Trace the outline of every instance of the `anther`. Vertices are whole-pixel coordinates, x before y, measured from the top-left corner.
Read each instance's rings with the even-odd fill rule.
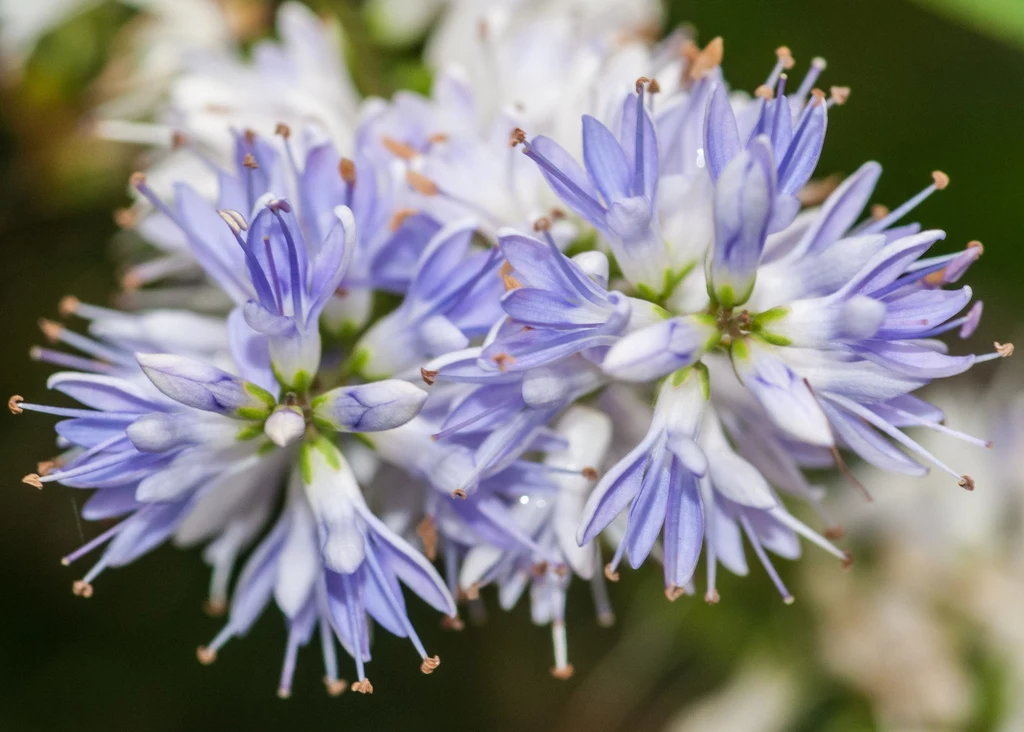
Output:
[[[197,660],[203,665],[210,665],[217,659],[217,651],[206,647],[207,646],[200,646],[196,652]]]
[[[560,680],[567,680],[574,675],[574,668],[572,664],[566,664],[565,666],[559,667],[552,667],[551,672],[552,676]]]
[[[278,698],[282,699],[286,699],[290,698],[291,694],[291,690],[284,687],[280,687],[277,692]]]
[[[416,532],[423,543],[425,556],[431,561],[436,560],[436,552],[438,540],[438,533],[432,516],[426,515],[422,520],[417,527]]]
[[[227,604],[225,600],[221,598],[210,598],[203,603],[203,611],[210,617],[222,617],[227,610]]]
[[[813,88],[810,92],[813,98],[811,104],[818,104],[825,103],[826,99],[826,95],[824,91],[818,88]]]
[[[757,87],[754,92],[755,97],[771,101],[774,97],[774,91],[770,86],[763,84]]]
[[[852,553],[847,549],[844,553],[844,558],[842,561],[841,565],[844,570],[847,570],[851,568],[854,562],[854,558]]]
[[[139,188],[145,185],[146,181],[146,177],[144,173],[137,171],[132,173],[129,179],[129,184],[136,188]]]
[[[429,135],[427,139],[430,144],[438,144],[446,142],[449,140],[449,136],[445,133],[434,133]]]
[[[176,130],[172,133],[171,148],[176,150],[185,147],[189,144],[189,140],[185,133]]]
[[[596,469],[592,467],[588,466],[581,471],[581,475],[586,479],[590,481],[598,480],[599,475]]]
[[[673,602],[679,598],[680,596],[684,594],[684,588],[674,585],[667,586],[665,590],[665,595],[667,599],[671,602]]]
[[[533,227],[534,231],[539,232],[543,232],[551,230],[551,222],[547,217],[542,217],[533,222]]]
[[[439,657],[436,655],[432,657],[425,657],[422,662],[420,668],[421,672],[428,675],[438,668],[440,661]]]
[[[218,215],[227,223],[234,233],[238,234],[242,231],[247,230],[248,225],[244,218],[239,212],[229,209],[222,209],[217,211]]]
[[[531,570],[534,577],[542,577],[547,571],[548,567],[548,563],[544,561],[540,561],[532,565]]]
[[[523,129],[516,127],[511,133],[509,143],[513,148],[520,144],[526,144],[527,138],[525,131]]]
[[[823,533],[825,537],[831,540],[839,540],[845,536],[845,531],[844,527],[840,525],[827,527]]]
[[[648,93],[655,94],[660,93],[661,91],[660,85],[656,78],[652,78],[649,82],[647,87]]]
[[[1002,358],[1006,358],[1012,356],[1014,352],[1014,347],[1012,343],[1001,344],[998,342],[994,342],[994,346],[997,354]]]
[[[7,405],[11,413],[15,415],[22,414],[24,410],[20,405],[24,402],[24,398],[19,395],[14,395],[9,398]]]
[[[451,492],[451,497],[464,500],[467,498],[467,494],[465,490],[461,488],[457,488]]]
[[[58,311],[62,317],[69,317],[75,314],[81,304],[80,300],[76,296],[68,295],[60,299],[58,306]]]
[[[388,223],[389,230],[393,232],[398,231],[408,218],[417,214],[418,213],[415,209],[403,208],[396,211],[392,216]]]
[[[364,694],[373,694],[373,687],[368,678],[363,678],[362,680],[355,682],[351,685],[351,689],[356,692]]]
[[[975,248],[979,249],[979,256],[984,253],[984,248],[981,242],[977,240],[971,240],[966,246],[967,249]]]
[[[53,321],[46,319],[39,319],[38,324],[40,329],[46,338],[52,343],[57,343],[60,339],[64,329],[63,326]]]
[[[381,141],[384,147],[395,156],[405,160],[412,160],[418,156],[418,152],[412,147],[407,144],[403,143],[388,136],[382,136]]]
[[[467,600],[474,601],[479,599],[479,590],[480,588],[478,583],[472,583],[465,591],[465,596]]]
[[[944,190],[949,185],[950,179],[948,175],[941,171],[936,170],[932,172],[932,177],[936,190]]]
[[[73,582],[72,590],[74,595],[85,599],[90,598],[93,594],[93,586],[84,580],[77,580]]]
[[[289,126],[283,123],[278,123],[275,127],[275,134],[279,135],[285,139],[290,138],[291,134],[291,130]]]
[[[831,103],[840,106],[846,103],[850,95],[851,91],[850,87],[846,86],[831,86],[829,90]]]
[[[712,70],[721,64],[724,54],[724,42],[722,37],[716,37],[710,41],[704,49],[695,52],[691,51],[690,65],[686,72],[688,79],[692,81],[697,81],[703,78]]]
[[[635,85],[635,89],[638,94],[642,92],[645,85],[650,83],[650,79],[646,77],[642,76],[636,80]]]
[[[783,598],[783,600],[784,604],[788,605],[792,605],[795,601],[795,599],[792,595],[788,595]]]
[[[23,477],[22,480],[23,483],[30,485],[38,489],[43,489],[43,484],[39,475],[35,473],[30,473]]]
[[[59,466],[58,462],[55,460],[47,460],[45,461],[41,461],[37,463],[37,471],[38,475],[43,476],[49,475],[53,470]]]
[[[464,629],[465,625],[460,616],[456,615],[454,616],[444,616],[441,620],[441,627],[446,630],[460,631]]]
[[[245,168],[249,169],[254,170],[259,168],[254,156],[250,153],[246,153],[243,158],[242,164]]]
[[[522,287],[522,285],[520,281],[512,275],[513,267],[507,259],[499,268],[499,272],[503,282],[506,292]]]
[[[113,214],[113,220],[118,227],[126,230],[134,228],[137,222],[138,218],[135,212],[129,208],[121,208],[115,210]]]
[[[975,481],[971,476],[964,474],[958,482],[959,486],[969,491],[975,491]]]
[[[333,697],[339,696],[348,689],[348,683],[342,679],[331,680],[326,677],[323,680],[325,686],[328,694]]]
[[[436,370],[429,370],[425,368],[421,367],[420,371],[422,380],[428,385],[433,385],[435,382],[439,372]]]
[[[704,599],[707,604],[712,605],[718,604],[720,601],[720,595],[717,589],[713,588],[705,593]]]
[[[889,214],[890,210],[887,206],[880,204],[875,204],[871,206],[870,211],[871,218],[875,220],[882,220]]]
[[[416,191],[427,196],[433,196],[438,194],[439,189],[436,183],[422,174],[411,170],[406,172],[405,177],[408,184]]]
[[[776,56],[782,63],[783,69],[788,70],[792,69],[795,64],[795,62],[790,49],[788,46],[781,46],[776,49]]]
[[[506,352],[502,352],[493,356],[492,359],[496,364],[500,372],[507,372],[509,366],[516,363],[516,359],[510,354]]]
[[[344,182],[350,185],[354,185],[356,182],[356,168],[355,164],[351,159],[345,158],[341,158],[339,165],[339,172],[340,176]]]
[[[619,582],[619,573],[615,571],[615,570],[611,563],[605,565],[604,570],[604,575],[609,581],[614,582]]]

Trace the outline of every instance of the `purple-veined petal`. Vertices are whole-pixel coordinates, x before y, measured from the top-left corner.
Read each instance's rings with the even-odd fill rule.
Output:
[[[201,361],[167,354],[136,354],[137,359],[145,374],[156,387],[167,396],[185,405],[230,416],[247,418],[267,414],[276,401],[269,393],[255,385]]]
[[[312,403],[313,417],[317,424],[333,430],[352,432],[369,432],[392,429],[406,423],[418,413],[426,400],[427,392],[412,384],[395,378],[361,385],[339,387],[316,397]]]

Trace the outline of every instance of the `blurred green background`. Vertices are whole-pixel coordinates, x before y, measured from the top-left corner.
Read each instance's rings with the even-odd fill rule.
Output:
[[[280,701],[275,692],[286,633],[277,611],[268,611],[247,640],[231,643],[210,668],[198,665],[194,653],[220,626],[201,612],[208,576],[198,554],[164,547],[129,567],[104,574],[91,600],[73,597],[69,589],[81,568],[63,569],[57,559],[80,543],[75,491],[53,485],[39,492],[19,480],[53,452],[51,419],[0,416],[0,461],[4,491],[0,525],[0,730],[155,730],[258,729],[661,730],[680,708],[721,683],[756,654],[804,679],[795,730],[856,730],[876,728],[869,700],[822,668],[816,653],[816,617],[810,602],[784,607],[763,574],[720,580],[723,603],[712,608],[693,598],[666,603],[657,570],[629,573],[611,590],[620,622],[610,630],[596,627],[587,590],[578,586],[569,603],[569,644],[577,675],[567,683],[551,679],[549,631],[531,625],[525,602],[509,615],[493,612],[484,627],[470,626],[460,634],[441,631],[436,614],[416,605],[413,616],[428,648],[443,658],[439,672],[425,679],[407,642],[381,633],[374,642],[373,697],[325,695],[317,650],[302,652],[292,700]],[[896,205],[927,184],[933,168],[947,171],[953,183],[916,212],[921,222],[947,230],[946,251],[979,238],[986,252],[971,274],[976,296],[986,301],[986,320],[970,345],[979,352],[1014,335],[1021,303],[1024,85],[1024,4],[1018,0],[817,2],[798,0],[704,0],[671,2],[669,23],[692,22],[702,41],[724,35],[726,76],[736,87],[752,89],[764,79],[779,44],[789,45],[802,68],[816,54],[830,62],[825,82],[852,86],[850,103],[834,111],[819,173],[850,173],[869,158],[885,166],[876,201]],[[82,118],[104,92],[98,78],[133,11],[106,2],[46,34],[18,81],[10,77],[0,93],[0,243],[3,259],[0,310],[5,320],[0,372],[4,392],[43,402],[47,368],[28,360],[27,350],[40,340],[35,319],[55,316],[58,299],[67,293],[102,304],[115,288],[112,211],[128,202],[124,184],[136,151],[91,140]],[[422,76],[413,63],[417,49],[383,51],[362,34],[357,3],[319,1],[315,8],[340,14],[357,42],[359,85],[378,92]],[[999,663],[975,659],[971,711],[963,729],[991,730],[1003,702],[990,679]],[[805,575],[780,564],[799,601]],[[872,571],[867,561],[853,572]]]

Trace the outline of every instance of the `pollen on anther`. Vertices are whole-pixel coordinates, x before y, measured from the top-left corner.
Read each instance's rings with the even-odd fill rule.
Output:
[[[847,102],[851,93],[850,87],[846,86],[833,86],[829,88],[830,98],[835,105],[842,105]]]
[[[242,165],[249,169],[258,169],[259,167],[256,161],[254,156],[250,153],[246,153],[243,158]]]
[[[771,101],[774,97],[774,91],[769,85],[762,84],[755,89],[754,93],[755,97]]]
[[[588,466],[582,469],[581,474],[584,478],[590,481],[597,480],[599,476],[598,472],[594,467]]]
[[[890,210],[888,207],[882,204],[873,204],[870,209],[870,214],[873,220],[882,220],[889,214]]]
[[[439,189],[436,183],[422,174],[410,170],[405,173],[406,182],[416,191],[427,196],[433,196],[438,194]]]
[[[328,694],[333,697],[339,696],[347,690],[349,685],[345,680],[341,679],[331,680],[325,677],[323,680]]]
[[[368,678],[364,678],[361,680],[353,683],[351,686],[352,691],[364,694],[373,694],[373,687]]]
[[[428,385],[433,385],[435,382],[439,372],[436,370],[429,370],[425,368],[421,367],[420,371],[422,380]]]
[[[1002,344],[998,342],[994,342],[994,348],[1000,357],[1005,358],[1012,356],[1014,352],[1014,345],[1011,343]]]
[[[503,373],[507,371],[510,366],[516,363],[516,359],[510,354],[506,352],[502,352],[493,356],[492,359],[498,367],[499,371]]]
[[[286,699],[290,698],[291,694],[291,690],[284,687],[280,687],[277,692],[278,698],[282,699]]]
[[[93,594],[93,586],[84,580],[77,580],[73,582],[72,589],[74,595],[85,599],[90,598]]]
[[[287,124],[283,123],[278,123],[275,127],[275,134],[279,135],[287,140],[291,135],[291,129]]]
[[[605,565],[604,570],[604,575],[609,581],[614,582],[619,581],[619,574],[615,570],[611,563]]]
[[[638,94],[643,91],[644,86],[650,82],[649,78],[642,76],[636,80],[635,85],[635,89]]]
[[[704,599],[707,604],[712,605],[720,603],[720,595],[717,589],[713,588],[705,593]]]
[[[522,285],[520,281],[512,275],[513,267],[511,263],[506,260],[502,264],[499,270],[506,292],[522,287]]]
[[[455,488],[451,493],[452,498],[455,498],[464,500],[467,498],[467,494],[465,490],[461,488]]]
[[[681,587],[675,585],[671,585],[665,589],[665,595],[667,599],[671,602],[673,602],[679,598],[680,596],[684,594],[684,589]]]
[[[844,553],[844,557],[842,561],[841,565],[844,570],[847,570],[851,568],[854,562],[854,557],[852,553],[847,549]]]
[[[971,476],[964,474],[958,482],[959,486],[969,491],[975,490],[976,485],[974,480]]]
[[[39,475],[35,473],[30,473],[23,477],[22,480],[23,483],[30,485],[38,489],[43,489],[43,484]]]
[[[428,675],[438,668],[440,661],[439,657],[435,655],[436,656],[423,658],[420,668],[421,672]]]
[[[389,230],[393,232],[398,231],[409,217],[416,215],[418,213],[415,209],[403,208],[398,210],[394,213],[389,221],[388,226]]]
[[[64,329],[64,327],[58,323],[47,319],[39,319],[38,324],[40,329],[44,335],[51,343],[55,343],[59,341]]]
[[[784,45],[777,48],[776,53],[777,58],[782,62],[782,67],[787,70],[792,69],[795,64],[795,61],[789,47]]]
[[[176,150],[184,147],[189,144],[189,138],[182,132],[177,130],[172,133],[171,148]]]
[[[651,78],[648,84],[647,88],[648,92],[652,94],[656,94],[661,92],[661,88],[659,83],[656,78]]]
[[[936,190],[943,190],[949,185],[950,179],[948,175],[941,171],[936,170],[932,172],[932,177]]]
[[[17,415],[23,413],[23,408],[19,405],[24,402],[24,398],[19,395],[14,395],[9,398],[7,405],[11,413]]]
[[[980,241],[976,240],[971,240],[966,246],[967,249],[971,249],[975,248],[979,249],[979,256],[984,253],[984,249],[983,245]]]
[[[342,158],[339,163],[339,172],[340,176],[344,182],[350,185],[354,185],[356,182],[356,167],[354,162],[350,159],[346,158]]]
[[[64,317],[69,317],[75,314],[81,304],[80,300],[76,297],[72,295],[67,295],[62,297],[58,305],[58,312]]]
[[[560,680],[567,680],[574,675],[574,668],[572,664],[566,664],[565,666],[559,667],[552,667],[551,672],[552,676]]]
[[[216,650],[208,648],[205,646],[200,646],[196,652],[197,660],[203,665],[211,665],[216,660],[217,656]]]
[[[54,460],[47,460],[45,461],[41,461],[37,463],[37,473],[41,476],[49,475],[59,464]]]
[[[538,232],[549,231],[552,225],[550,219],[545,217],[541,217],[534,222],[533,225],[534,230]]]
[[[412,160],[418,156],[417,150],[409,145],[401,142],[385,135],[381,137],[381,142],[385,149],[394,155],[404,160]]]
[[[134,187],[138,188],[146,184],[146,178],[145,174],[139,171],[135,171],[137,172],[132,173],[129,179],[129,183]]]
[[[509,143],[511,147],[515,147],[520,144],[525,144],[528,139],[524,130],[517,127],[511,133]]]
[[[821,104],[819,103],[824,103],[826,99],[826,95],[824,91],[818,88],[811,89],[811,94],[814,99],[812,103]]]

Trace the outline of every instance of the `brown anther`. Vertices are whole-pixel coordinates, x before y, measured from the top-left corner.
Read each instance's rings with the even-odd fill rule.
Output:
[[[197,647],[196,655],[199,662],[203,665],[211,665],[217,659],[217,651],[203,646]]]
[[[561,563],[554,565],[553,570],[555,574],[559,577],[564,577],[568,575],[568,568],[566,564]]]
[[[367,677],[363,679],[352,684],[351,687],[352,691],[364,694],[373,694],[373,687]]]
[[[534,230],[538,232],[549,231],[552,224],[549,218],[541,217],[534,222],[533,225]]]
[[[647,88],[648,92],[652,94],[656,94],[661,92],[661,88],[659,83],[656,78],[652,78],[648,84]]]
[[[810,104],[819,104],[824,103],[826,99],[826,95],[824,91],[818,88],[814,88],[810,91],[813,98]]]
[[[467,492],[461,488],[457,488],[451,492],[451,497],[464,500],[467,498]]]
[[[560,680],[567,680],[574,675],[574,668],[572,664],[568,664],[562,667],[552,667],[551,672],[552,676]]]
[[[607,563],[604,568],[604,575],[609,581],[614,582],[619,582],[619,574],[614,569],[611,563]]]
[[[562,209],[556,208],[552,208],[550,212],[550,218],[554,221],[560,220],[566,218],[566,213]]]
[[[598,472],[594,467],[587,466],[581,471],[581,475],[586,479],[590,481],[597,480],[599,476]]]
[[[684,47],[684,53],[691,62],[686,71],[686,80],[691,81],[698,81],[721,64],[724,53],[724,40],[720,37],[716,37],[706,45],[704,49],[697,51],[695,45],[691,51]]]
[[[355,163],[351,159],[345,158],[341,158],[339,165],[339,172],[340,176],[345,183],[349,185],[354,185],[357,179]]]
[[[465,626],[461,618],[457,615],[453,616],[444,616],[441,620],[441,627],[446,630],[459,631],[463,630]]]
[[[509,366],[516,363],[516,359],[510,354],[506,352],[502,352],[493,356],[492,359],[496,364],[500,372],[507,372]]]
[[[35,473],[30,473],[23,477],[22,480],[23,483],[30,485],[38,489],[43,489],[43,484],[39,475]]]
[[[129,208],[121,208],[115,210],[113,214],[113,219],[115,223],[119,228],[127,230],[132,228],[136,225],[138,218],[135,212]]]
[[[449,136],[445,133],[436,133],[429,135],[427,139],[429,143],[434,144],[438,144],[446,142],[449,140]]]
[[[932,172],[932,176],[935,187],[938,190],[944,190],[950,184],[950,179],[948,175],[941,171],[936,170]]]
[[[789,595],[783,598],[783,600],[784,604],[789,605],[790,605],[794,604],[795,600],[794,596]]]
[[[829,90],[832,102],[836,105],[842,105],[847,102],[851,93],[851,88],[847,86],[831,86]]]
[[[243,134],[245,140],[250,146],[254,144],[257,136],[254,130],[250,129],[245,130]]]
[[[407,144],[401,142],[385,135],[381,137],[381,142],[385,148],[394,155],[404,160],[412,160],[418,156],[416,149]]]
[[[889,214],[890,210],[888,207],[882,204],[873,204],[870,209],[870,214],[873,220],[880,220],[885,218]]]
[[[527,140],[526,132],[522,129],[517,127],[511,133],[509,143],[513,148],[520,144],[525,144]]]
[[[478,583],[473,583],[467,588],[464,593],[467,600],[474,601],[479,599],[479,590],[480,588]]]
[[[542,577],[547,571],[548,567],[548,563],[544,561],[540,561],[532,565],[531,570],[534,577]]]
[[[833,174],[821,179],[809,181],[797,194],[798,199],[803,206],[813,206],[818,205],[824,202],[832,192],[836,190],[841,181],[840,176]]]
[[[847,549],[844,553],[844,557],[842,561],[841,565],[844,570],[847,570],[851,568],[854,562],[854,558],[852,553]]]
[[[253,170],[259,168],[254,156],[250,153],[246,153],[243,158],[242,165],[247,168]]]
[[[323,681],[328,694],[333,697],[339,696],[347,690],[349,685],[344,679],[336,679],[332,681],[329,678],[325,677]]]
[[[945,283],[946,268],[941,269],[930,273],[923,278],[923,282],[929,286],[934,287],[939,287]]]
[[[289,699],[291,695],[291,690],[284,687],[280,687],[277,692],[278,698],[283,699]]]
[[[972,240],[966,245],[966,249],[971,249],[975,248],[979,249],[978,256],[980,256],[984,253],[984,249],[983,245],[980,241],[976,240]]]
[[[642,92],[644,88],[644,86],[650,83],[650,79],[646,77],[642,76],[636,80],[635,85],[635,90],[638,94]]]
[[[710,588],[705,594],[704,599],[707,604],[712,605],[718,604],[720,601],[720,594],[716,588]]]
[[[667,599],[672,603],[684,594],[684,589],[681,587],[675,585],[671,585],[665,589],[665,595]]]
[[[275,127],[275,134],[280,136],[286,139],[290,138],[291,134],[291,129],[287,124],[283,123],[277,123]]]
[[[438,195],[439,189],[436,183],[422,174],[410,170],[405,173],[406,182],[416,191],[424,195],[429,196]]]
[[[773,89],[768,85],[762,84],[757,87],[754,92],[754,96],[766,100],[770,100],[774,99],[775,93]]]
[[[436,560],[438,537],[437,528],[432,516],[428,514],[422,520],[417,527],[416,532],[423,544],[425,556],[431,561]]]
[[[970,476],[965,474],[959,479],[958,484],[959,486],[969,491],[974,491],[976,486],[974,479]]]
[[[53,472],[53,470],[60,466],[56,460],[47,460],[45,461],[41,461],[37,463],[37,473],[41,476],[46,476]]]
[[[131,269],[130,269],[120,277],[120,285],[123,290],[130,292],[140,289],[144,284],[144,282],[137,272]]]
[[[398,210],[394,213],[389,221],[388,226],[390,231],[394,232],[399,230],[407,219],[419,213],[415,209],[403,208]]]
[[[506,259],[502,264],[499,270],[506,292],[522,287],[521,282],[512,275],[513,268],[510,262]]]
[[[994,342],[994,348],[1001,358],[1006,358],[1012,356],[1014,352],[1014,345],[1011,343],[1002,344],[998,342]]]
[[[24,410],[20,405],[24,402],[24,398],[19,395],[14,395],[9,398],[7,405],[12,414],[17,415],[22,414]]]
[[[227,612],[227,602],[222,598],[210,598],[203,603],[203,611],[210,617],[221,617]]]
[[[420,371],[422,380],[428,385],[433,385],[435,382],[439,372],[436,370],[429,370],[425,368],[421,367]]]
[[[172,134],[171,143],[171,147],[176,150],[186,146],[189,144],[188,138],[182,131],[174,131]]]
[[[845,531],[844,527],[840,525],[832,526],[825,529],[824,534],[825,537],[831,540],[839,540],[845,536]]]
[[[129,179],[129,183],[134,187],[138,188],[146,184],[146,177],[144,173],[138,171],[133,173],[132,173]]]
[[[436,655],[432,657],[425,657],[422,662],[420,668],[421,672],[428,675],[438,668],[440,661],[439,657]]]
[[[90,598],[93,594],[93,586],[84,580],[77,580],[73,582],[72,589],[74,595],[83,598]]]
[[[58,304],[58,312],[64,317],[69,317],[75,314],[81,303],[77,297],[70,295],[62,297]]]
[[[790,48],[784,45],[777,48],[775,53],[777,57],[782,63],[783,69],[787,70],[792,69],[795,64]]]

